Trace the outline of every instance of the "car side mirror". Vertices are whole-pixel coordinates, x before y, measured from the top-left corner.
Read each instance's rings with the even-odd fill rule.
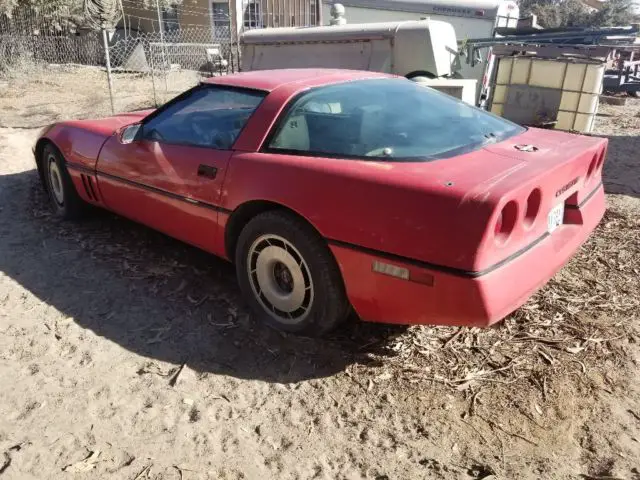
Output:
[[[121,144],[129,144],[134,142],[139,139],[142,132],[142,124],[138,123],[136,124],[128,125],[121,130],[119,136]]]

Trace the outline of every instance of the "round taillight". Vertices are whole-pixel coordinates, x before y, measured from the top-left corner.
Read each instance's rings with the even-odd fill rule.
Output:
[[[495,239],[498,244],[504,244],[508,239],[514,229],[518,215],[518,205],[514,200],[510,201],[504,206],[496,220],[495,227]]]
[[[535,188],[530,194],[527,199],[526,208],[523,221],[525,228],[531,228],[537,217],[540,210],[542,196],[540,188]]]

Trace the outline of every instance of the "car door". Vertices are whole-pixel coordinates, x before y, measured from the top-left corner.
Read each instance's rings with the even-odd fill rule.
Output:
[[[244,125],[265,95],[261,92],[210,85],[201,85],[178,97],[145,119],[133,139],[116,134],[109,139],[101,151],[97,165],[97,182],[106,206],[116,212],[215,254],[223,254],[222,235],[218,214],[221,210],[223,183],[234,143]]]

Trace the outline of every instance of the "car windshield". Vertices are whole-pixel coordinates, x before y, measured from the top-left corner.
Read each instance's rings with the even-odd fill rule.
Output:
[[[459,155],[523,132],[525,128],[462,102],[450,96],[405,79],[386,78],[357,81],[311,89],[295,99],[285,113],[269,143],[269,149],[320,156],[379,159],[388,161],[417,160],[427,161]]]

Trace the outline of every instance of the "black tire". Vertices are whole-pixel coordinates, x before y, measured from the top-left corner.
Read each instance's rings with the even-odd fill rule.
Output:
[[[634,91],[627,91],[628,95],[634,98],[638,98],[639,96],[639,95],[638,91],[632,90]]]
[[[86,212],[88,205],[79,197],[65,164],[64,158],[55,146],[51,144],[47,144],[42,151],[41,163],[44,181],[50,203],[56,215],[66,220],[73,220],[81,218]]]
[[[429,72],[425,71],[415,71],[406,75],[407,80],[408,79],[413,80],[420,77],[424,77],[430,79],[435,79],[436,77],[435,75]]]
[[[346,318],[350,310],[340,270],[330,250],[322,238],[305,222],[294,215],[283,211],[268,211],[253,218],[243,229],[238,240],[235,253],[236,271],[240,287],[251,308],[258,318],[274,328],[293,333],[309,336],[321,336],[332,330]],[[258,274],[249,272],[250,255],[253,250],[251,263],[256,265],[262,253],[257,253],[251,248],[267,237],[280,237],[294,248],[283,247],[285,251],[291,253],[295,258],[300,257],[299,267],[309,274],[310,281],[308,290],[312,292],[308,306],[298,319],[283,320],[285,312],[276,309],[263,294],[259,294]],[[267,240],[268,245],[280,248],[285,244],[280,244],[276,238],[274,246]],[[295,285],[295,275],[288,274],[292,285]],[[303,309],[307,298],[306,294],[301,309]],[[307,282],[307,274],[301,277]],[[274,265],[273,272],[274,280],[276,276]],[[267,308],[266,304],[272,305],[272,309]],[[291,313],[296,314],[297,310]]]

